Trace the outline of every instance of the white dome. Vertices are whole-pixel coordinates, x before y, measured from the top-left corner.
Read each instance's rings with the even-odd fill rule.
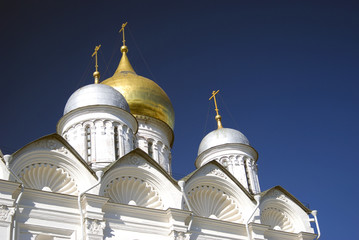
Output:
[[[75,109],[82,107],[96,105],[104,105],[118,107],[128,112],[130,112],[129,106],[126,100],[120,92],[109,86],[101,84],[91,84],[83,87],[74,92],[70,97],[67,102],[64,111],[64,115],[69,112]]]
[[[224,144],[231,143],[238,143],[242,144],[249,145],[249,142],[245,135],[243,135],[240,131],[228,128],[221,128],[216,130],[215,130],[206,135],[201,142],[198,151],[198,155],[199,155],[206,150],[210,148]]]

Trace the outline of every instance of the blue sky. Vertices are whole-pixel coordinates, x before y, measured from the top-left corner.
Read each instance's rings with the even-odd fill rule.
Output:
[[[174,177],[178,179],[195,169],[194,165],[200,140],[216,127],[213,102],[208,101],[212,91],[220,89],[218,103],[224,126],[237,129],[244,133],[258,153],[259,178],[262,191],[279,184],[312,209],[317,209],[323,240],[355,239],[359,207],[357,200],[359,195],[358,184],[359,97],[358,93],[359,37],[359,3],[355,1],[162,1],[106,1],[102,2],[84,1],[2,1],[0,5],[3,13],[0,17],[2,74],[0,98],[0,149],[6,153],[11,153],[37,138],[55,132],[57,121],[61,118],[66,101],[77,88],[92,83],[93,62],[91,56],[95,45],[102,44],[99,60],[102,81],[113,74],[120,58],[121,36],[117,33],[124,20],[129,22],[126,34],[129,58],[137,74],[150,78],[163,88],[172,101],[176,114],[174,146],[172,150]]]

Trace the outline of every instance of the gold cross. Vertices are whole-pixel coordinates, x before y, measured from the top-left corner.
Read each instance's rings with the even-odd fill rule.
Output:
[[[123,46],[125,46],[125,31],[124,31],[126,26],[128,22],[124,23],[123,22],[121,29],[119,31],[120,34],[122,31],[123,35]]]
[[[213,91],[212,94],[212,95],[209,99],[210,101],[213,97],[214,99],[215,106],[215,110],[217,114],[218,115],[219,115],[218,110],[216,99],[215,95],[220,91],[218,89],[217,91]]]
[[[92,53],[92,57],[95,56],[96,65],[95,66],[97,72],[98,70],[98,66],[97,53],[101,46],[101,45],[97,46],[96,46],[93,55]]]

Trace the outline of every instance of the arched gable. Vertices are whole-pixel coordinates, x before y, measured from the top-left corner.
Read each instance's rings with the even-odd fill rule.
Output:
[[[304,232],[314,232],[310,225],[308,215],[311,211],[301,203],[297,199],[279,185],[262,193],[261,203],[259,207],[260,211],[260,218],[262,224],[269,225],[272,229],[295,233]]]
[[[180,208],[182,196],[176,181],[152,159],[140,149],[136,149],[131,152],[112,164],[106,169],[103,177],[100,191],[100,195],[108,197],[114,202],[139,206],[159,209],[176,208]]]
[[[193,212],[197,215],[231,222],[244,223],[248,216],[255,207],[255,201],[251,194],[222,166],[215,161],[211,161],[197,170],[184,180],[186,180],[185,189],[185,193],[186,193]]]
[[[96,182],[96,177],[94,173],[74,149],[58,134],[53,134],[41,138],[25,146],[13,154],[10,166],[12,170],[24,183],[25,187],[29,188],[66,194],[77,195],[78,191],[83,191]]]

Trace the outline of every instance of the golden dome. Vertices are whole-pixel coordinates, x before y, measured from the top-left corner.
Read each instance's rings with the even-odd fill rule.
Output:
[[[135,115],[142,115],[155,118],[164,122],[173,130],[174,128],[174,111],[170,100],[167,95],[156,83],[149,79],[136,74],[130,63],[126,54],[128,50],[126,46],[121,46],[122,57],[117,69],[113,76],[103,81],[102,83],[110,86],[116,89],[124,96],[128,103],[130,108],[130,112]]]

